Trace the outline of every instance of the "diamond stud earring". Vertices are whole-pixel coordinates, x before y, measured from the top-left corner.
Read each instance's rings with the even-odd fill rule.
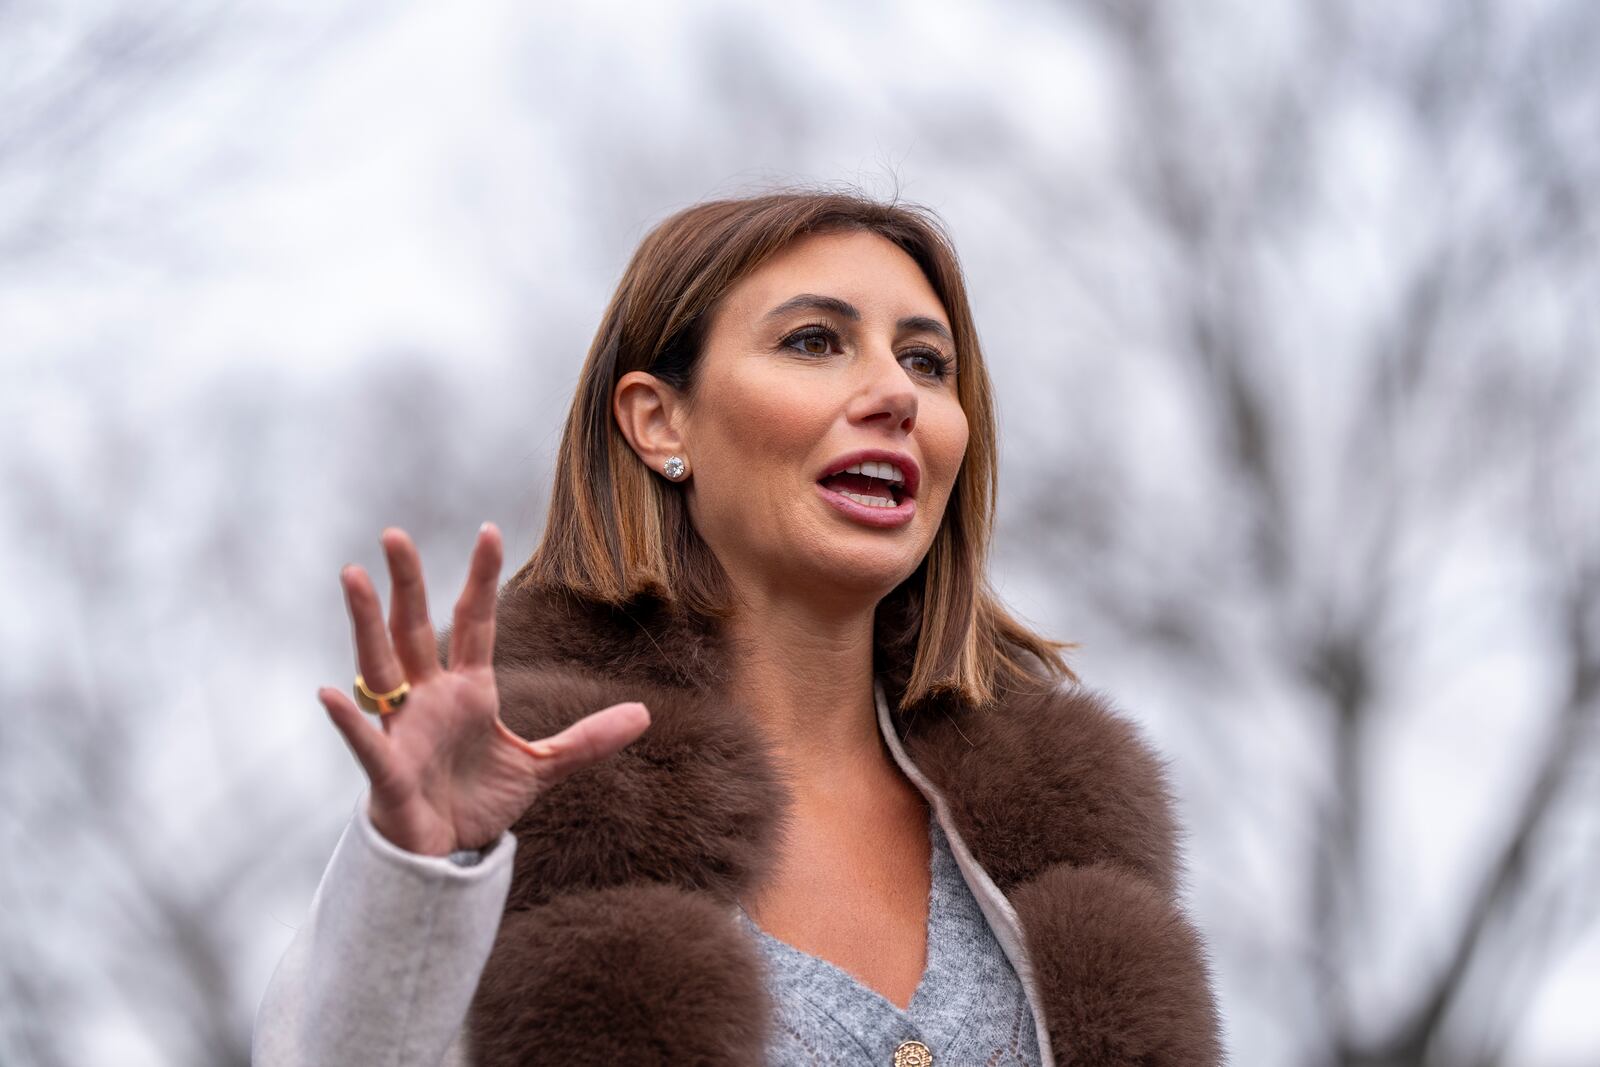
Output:
[[[668,458],[663,465],[663,471],[670,480],[677,481],[685,474],[686,466],[682,458],[675,455]]]

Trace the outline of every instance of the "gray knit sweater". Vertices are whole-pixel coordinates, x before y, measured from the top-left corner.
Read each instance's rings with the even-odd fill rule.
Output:
[[[1017,977],[962,876],[937,818],[929,818],[932,850],[926,969],[907,1009],[902,1009],[828,960],[804,952],[764,931],[741,909],[740,920],[759,944],[769,968],[769,985],[779,1006],[777,1031],[766,1060],[785,1067],[843,1067],[847,1065],[893,1065],[897,1047],[911,1039],[926,1045],[935,1065],[983,1064],[987,1067],[1039,1067],[1040,1057],[1033,1016]]]

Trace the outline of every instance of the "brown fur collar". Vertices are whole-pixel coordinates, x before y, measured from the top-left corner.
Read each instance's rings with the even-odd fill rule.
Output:
[[[504,721],[519,737],[540,738],[617,701],[642,700],[653,714],[650,728],[615,758],[575,774],[541,797],[512,828],[519,841],[507,908],[468,1019],[474,1067],[528,1067],[535,1064],[760,1064],[772,1014],[757,950],[733,919],[732,903],[773,869],[789,793],[744,710],[723,694],[728,655],[715,624],[678,617],[645,599],[624,612],[538,592],[506,590],[498,609],[495,660]],[[1100,694],[1073,686],[1009,699],[985,714],[944,699],[894,718],[908,756],[946,796],[959,834],[1017,912],[1038,984],[1055,1061],[1063,1067],[1207,1067],[1223,1059],[1205,944],[1180,907],[1179,837],[1163,763]],[[904,680],[885,669],[885,690],[895,708]]]

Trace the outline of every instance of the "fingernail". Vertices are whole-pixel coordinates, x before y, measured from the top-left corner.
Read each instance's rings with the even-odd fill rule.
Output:
[[[555,746],[545,741],[536,741],[530,743],[530,750],[536,755],[543,757],[549,757],[555,755],[557,750]]]

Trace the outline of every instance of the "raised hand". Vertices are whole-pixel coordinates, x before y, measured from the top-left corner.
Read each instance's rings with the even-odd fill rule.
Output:
[[[465,586],[456,603],[446,666],[439,665],[437,637],[428,615],[420,558],[409,536],[396,526],[384,529],[381,539],[392,580],[391,611],[387,627],[371,581],[361,567],[349,564],[340,574],[352,623],[360,673],[371,692],[386,693],[408,680],[411,687],[402,705],[381,717],[381,729],[372,726],[344,689],[326,686],[317,695],[372,783],[369,813],[375,828],[400,849],[438,857],[460,848],[481,848],[495,841],[546,789],[579,768],[612,756],[643,733],[651,719],[642,703],[625,702],[597,711],[549,738],[528,742],[515,735],[501,720],[492,662],[498,580],[503,554],[500,532],[491,522],[483,524],[474,544]]]

